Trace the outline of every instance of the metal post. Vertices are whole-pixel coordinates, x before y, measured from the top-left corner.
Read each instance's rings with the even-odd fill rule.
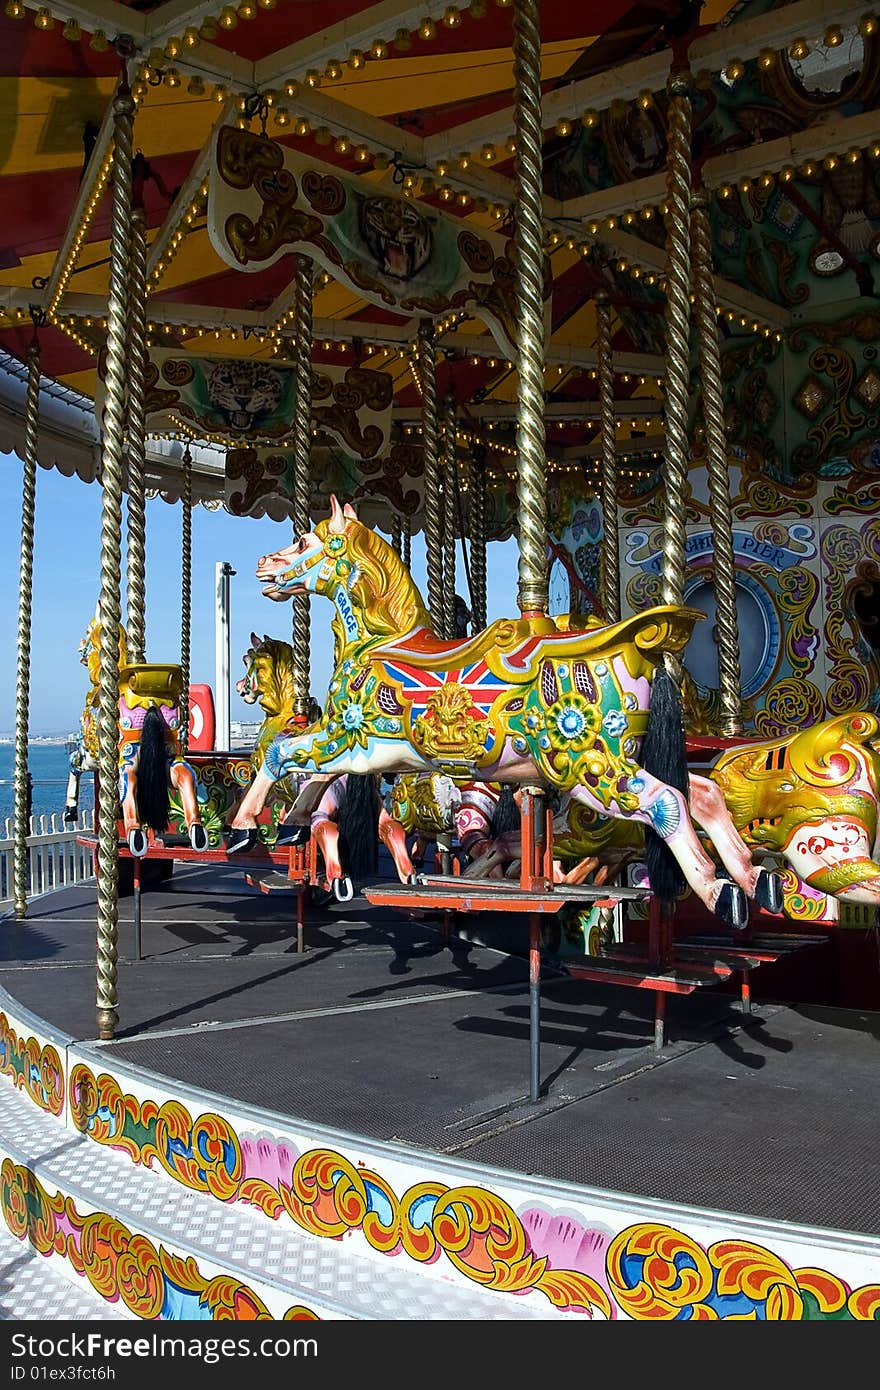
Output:
[[[728,737],[742,732],[741,685],[733,526],[722,388],[720,351],[718,339],[707,194],[701,189],[693,198],[691,209],[692,268],[706,442],[710,511],[715,551],[715,582],[717,617],[719,677],[721,708],[721,732]]]
[[[40,382],[40,347],[35,333],[28,351],[28,373],[22,496],[15,720],[14,773],[14,809],[13,892],[16,918],[23,919],[27,912],[28,872],[28,838],[31,809],[29,791],[28,744],[34,529]]]
[[[309,531],[311,504],[312,385],[312,261],[306,257],[298,257],[296,275],[295,324],[295,357],[297,368],[293,445],[294,467],[293,528],[296,538]],[[293,653],[294,707],[297,715],[305,719],[309,707],[310,681],[310,603],[308,594],[294,594],[293,599]]]
[[[667,83],[668,97],[666,215],[666,360],[664,475],[666,502],[662,549],[661,592],[663,603],[682,605],[685,575],[686,500],[689,460],[688,416],[689,393],[691,136],[692,132],[691,78],[687,64],[674,66]],[[680,658],[667,653],[665,659],[666,668],[676,681],[680,678]]]
[[[401,519],[402,533],[402,546],[401,557],[408,573],[411,571],[411,520],[409,516],[403,516]]]
[[[114,124],[113,197],[108,315],[106,393],[103,428],[100,620],[101,624],[99,695],[99,769],[97,877],[97,1026],[100,1039],[112,1039],[118,1022],[117,1003],[118,911],[118,725],[121,598],[122,467],[125,419],[126,365],[126,337],[130,280],[129,244],[131,213],[132,148],[134,104],[124,70],[113,104]]]
[[[216,742],[219,749],[228,750],[231,742],[230,719],[230,578],[236,574],[229,562],[216,562],[215,569],[216,595],[215,622],[215,664]]]
[[[130,659],[142,663],[145,658],[145,546],[146,538],[145,463],[146,448],[145,431],[146,321],[146,226],[143,206],[139,204],[132,209],[131,218],[129,296],[127,331],[127,546],[127,630]]]
[[[444,636],[448,639],[453,639],[455,635],[456,559],[456,492],[455,479],[456,457],[456,424],[454,399],[447,396],[445,419],[443,486],[443,586]]]
[[[603,516],[603,534],[601,552],[601,596],[606,618],[610,624],[620,620],[620,576],[618,522],[618,468],[616,452],[614,401],[614,384],[611,333],[611,308],[608,293],[601,290],[595,297],[596,308],[600,411],[601,475],[601,496]]]
[[[540,1098],[540,983],[541,961],[541,927],[539,914],[531,913],[529,917],[529,1011],[530,1101],[535,1104]]]
[[[181,652],[182,686],[179,717],[179,737],[182,751],[186,752],[188,746],[189,726],[189,699],[191,640],[192,513],[193,500],[192,461],[190,450],[187,444],[182,457],[182,488],[181,497],[182,519],[181,554]]]
[[[481,631],[486,627],[487,613],[486,497],[485,451],[480,445],[472,453],[469,486],[469,516],[471,576],[473,589],[472,598],[474,631]]]
[[[540,0],[514,0],[513,19],[515,164],[517,193],[514,237],[519,316],[517,340],[519,383],[517,418],[519,553],[518,604],[523,615],[546,615],[549,603],[548,569],[546,559],[547,504],[546,487],[546,441],[544,417],[545,352],[541,85]]]
[[[431,321],[423,321],[419,328],[419,358],[423,396],[422,417],[422,430],[424,469],[424,522],[427,558],[428,604],[434,631],[442,636],[444,625],[442,531],[439,488],[438,419],[436,376],[436,351],[433,328]]]
[[[390,542],[396,553],[400,556],[402,552],[402,529],[401,518],[398,513],[393,513],[390,522]]]

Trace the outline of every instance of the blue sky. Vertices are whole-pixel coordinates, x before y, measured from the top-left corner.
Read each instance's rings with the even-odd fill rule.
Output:
[[[87,685],[85,671],[78,661],[78,644],[94,612],[99,590],[101,492],[99,486],[38,468],[37,483],[30,716],[32,732],[72,732],[77,726]],[[231,581],[231,660],[233,683],[243,671],[241,659],[253,630],[290,641],[291,608],[265,600],[253,573],[259,556],[290,542],[291,526],[266,519],[233,518],[224,511],[211,512],[197,506],[193,512],[192,681],[215,685],[214,607],[215,562],[228,561],[238,573]],[[157,499],[147,502],[147,653],[149,660],[179,660],[181,509]],[[22,466],[16,455],[0,455],[0,584],[7,599],[0,609],[0,648],[5,654],[5,677],[0,688],[0,731],[11,731],[14,721]],[[516,546],[512,541],[489,546],[488,620],[516,612]],[[312,687],[322,704],[329,680],[332,649],[329,605],[318,599],[312,605]],[[425,592],[424,545],[420,534],[413,539],[413,576]],[[254,718],[233,690],[230,705],[232,718]],[[467,594],[459,555],[457,591]]]

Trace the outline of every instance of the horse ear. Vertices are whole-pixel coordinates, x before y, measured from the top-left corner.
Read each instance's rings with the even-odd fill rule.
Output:
[[[342,533],[345,528],[345,513],[334,493],[330,495],[331,515],[329,525],[329,531],[336,533]]]
[[[250,640],[252,648],[256,649],[261,644],[260,639],[256,633],[253,630],[250,635]]]
[[[355,509],[352,504],[348,503],[344,504],[343,512],[344,516],[353,520],[357,520],[357,514]]]

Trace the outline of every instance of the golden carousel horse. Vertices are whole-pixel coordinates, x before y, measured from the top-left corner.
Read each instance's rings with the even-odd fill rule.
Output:
[[[737,928],[747,925],[749,897],[771,909],[778,899],[779,878],[754,865],[726,812],[722,798],[695,801],[693,812],[710,836],[731,878],[722,878],[700,842],[682,786],[687,787],[680,699],[663,668],[663,654],[681,651],[701,613],[667,604],[608,627],[565,633],[544,615],[497,621],[475,637],[454,641],[438,640],[419,591],[391,546],[333,498],[331,516],[286,549],[261,558],[256,571],[267,597],[281,601],[300,591],[325,595],[335,607],[340,638],[327,703],[320,720],[303,732],[277,735],[234,819],[228,849],[232,853],[252,846],[258,816],[275,781],[297,769],[330,776],[350,772],[443,772],[458,779],[509,782],[565,791],[601,815],[637,821],[647,827],[651,878],[658,896],[670,902],[678,889],[674,866],[708,908]],[[296,810],[309,814],[321,789],[305,788]]]

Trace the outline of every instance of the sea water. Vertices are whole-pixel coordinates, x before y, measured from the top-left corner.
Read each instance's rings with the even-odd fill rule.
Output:
[[[28,748],[29,769],[33,780],[32,810],[33,816],[62,814],[65,805],[69,760],[69,755],[65,744],[31,743]],[[0,745],[0,831],[5,818],[13,816],[14,788],[13,783],[14,749],[12,744],[4,743]],[[92,810],[94,805],[94,789],[92,773],[84,773],[81,780],[79,805],[82,810]]]

